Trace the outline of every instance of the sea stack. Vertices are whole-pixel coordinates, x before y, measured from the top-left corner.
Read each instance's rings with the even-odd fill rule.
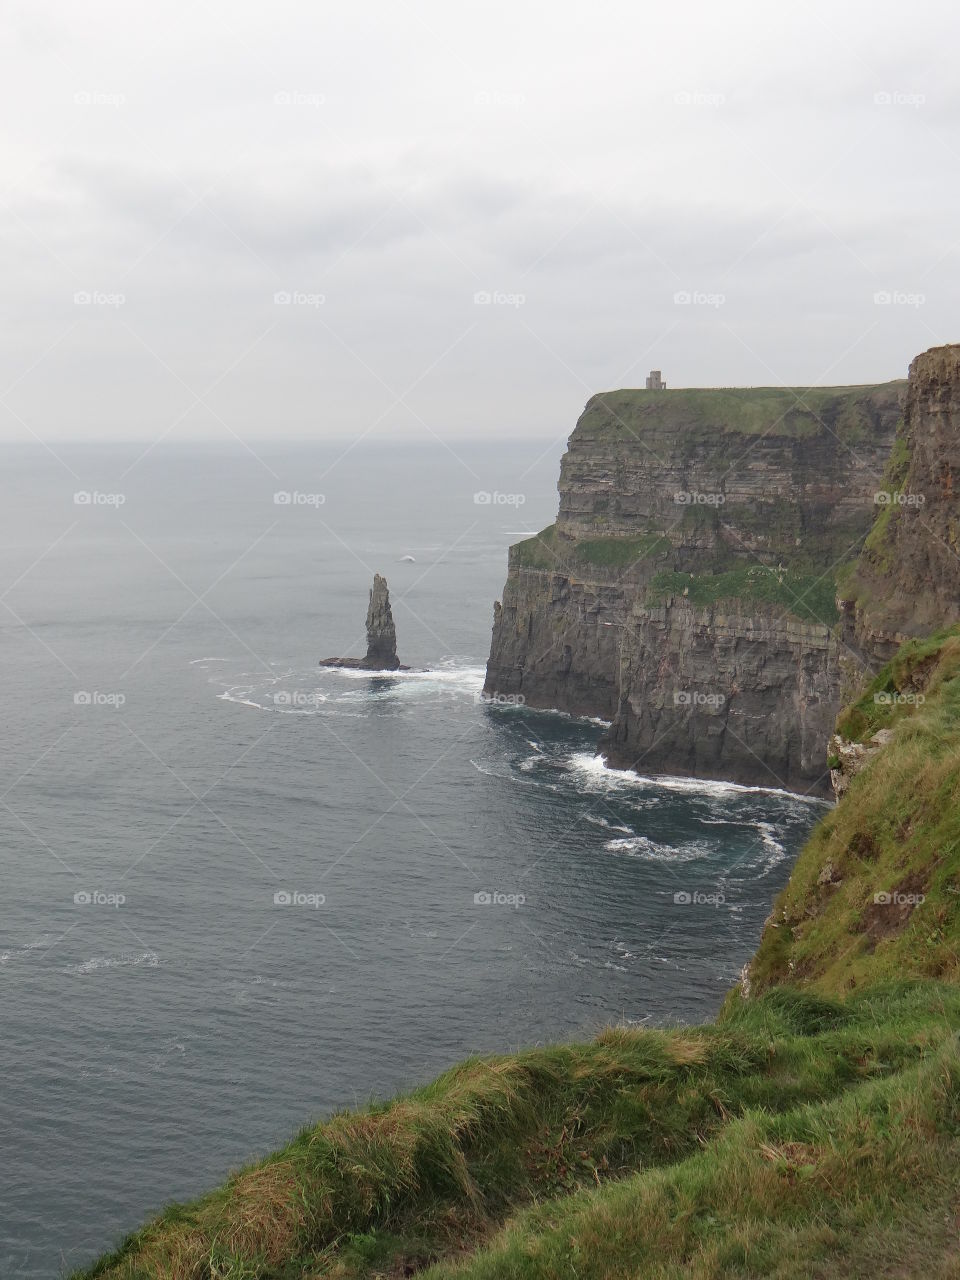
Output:
[[[402,666],[397,655],[396,632],[391,609],[387,580],[377,572],[370,591],[366,621],[367,651],[364,658],[330,658],[319,661],[321,666],[377,671],[392,671],[408,669]]]
[[[365,659],[366,664],[382,669],[394,670],[400,667],[397,651],[396,631],[391,609],[387,580],[381,575],[376,573],[370,593],[366,621],[367,651]]]

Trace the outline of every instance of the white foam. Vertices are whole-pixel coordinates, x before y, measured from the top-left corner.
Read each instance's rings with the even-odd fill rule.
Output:
[[[619,769],[607,765],[602,756],[580,751],[570,756],[570,767],[595,784],[602,784],[607,789],[627,787],[657,788],[683,792],[717,796],[735,794],[773,794],[808,803],[819,804],[824,803],[818,797],[806,796],[780,788],[744,785],[729,781],[713,780],[667,775],[646,776],[629,769]]]
[[[609,728],[612,722],[600,717],[577,715],[567,711],[554,708],[547,708],[533,707],[523,703],[515,704],[495,704],[503,710],[509,706],[522,710],[534,716],[554,716],[582,723],[588,723],[603,728]]]
[[[81,963],[67,967],[67,972],[80,975],[95,972],[101,969],[145,965],[149,967],[158,967],[160,963],[159,956],[154,951],[147,951],[140,953],[120,953],[116,955],[96,957]]]
[[[196,665],[211,662],[227,662],[233,660],[225,657],[210,656],[191,660],[189,665]]]
[[[604,847],[607,851],[650,860],[675,863],[687,862],[709,855],[711,848],[703,843],[695,843],[678,847],[659,843],[644,836],[635,836],[630,838],[615,839],[606,842]]]
[[[557,792],[559,789],[556,784],[524,779],[517,776],[513,770],[505,770],[502,764],[499,768],[487,763],[470,758],[469,762],[474,769],[483,775],[524,787],[529,787]]]
[[[759,869],[761,874],[766,874],[788,856],[786,847],[774,834],[775,828],[769,823],[761,821],[755,824],[756,829],[759,833],[763,851],[760,857],[751,862],[751,869]]]
[[[764,846],[773,853],[781,856],[786,854],[786,848],[774,835],[775,828],[770,823],[764,822],[758,822],[757,827],[760,832]]]
[[[412,687],[421,686],[429,687],[437,685],[454,687],[472,693],[479,693],[482,689],[486,673],[484,666],[441,666],[419,670],[379,672],[347,668],[324,668],[324,673],[330,673],[347,679],[368,681],[372,679],[396,681],[402,686],[408,685]]]
[[[218,695],[218,699],[229,702],[250,707],[259,710],[269,710],[273,709],[239,695],[245,693],[249,693],[254,691],[246,686],[241,687],[237,687],[228,689]]]
[[[625,825],[613,823],[607,819],[597,815],[589,814],[584,814],[584,820],[612,831],[617,831],[629,836],[633,836],[635,834],[631,828]]]
[[[44,934],[23,946],[0,954],[0,965],[5,965],[12,959],[24,956],[29,956],[33,951],[49,949],[58,939],[55,934]]]

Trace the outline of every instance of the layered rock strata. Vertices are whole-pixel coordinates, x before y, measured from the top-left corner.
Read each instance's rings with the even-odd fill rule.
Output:
[[[845,642],[836,603],[836,578],[855,563],[871,525],[902,409],[904,382],[865,387],[719,390],[618,391],[591,398],[572,435],[561,466],[559,514],[555,525],[511,549],[503,601],[497,604],[484,693],[520,695],[528,705],[602,717],[613,722],[601,746],[610,763],[648,773],[675,773],[829,793],[826,746],[838,708],[861,673],[862,656]]]

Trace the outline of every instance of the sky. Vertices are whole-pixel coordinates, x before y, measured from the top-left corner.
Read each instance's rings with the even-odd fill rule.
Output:
[[[960,82],[954,73],[960,14],[954,0],[671,3],[396,0],[130,4],[128,0],[6,0],[0,7],[0,247],[3,257],[0,358],[0,440],[458,440],[565,436],[592,393],[642,383],[658,367],[670,386],[827,385],[901,378],[915,353],[960,337],[955,301],[960,273]]]

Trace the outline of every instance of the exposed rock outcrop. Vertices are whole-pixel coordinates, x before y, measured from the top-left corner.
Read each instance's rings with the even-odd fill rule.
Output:
[[[839,568],[852,565],[876,515],[875,501],[901,413],[903,382],[870,387],[606,393],[590,400],[568,444],[561,468],[557,524],[512,548],[503,603],[496,606],[485,693],[523,694],[526,704],[603,717],[613,722],[602,747],[611,763],[640,770],[726,778],[753,784],[829,793],[826,747],[836,714],[860,668],[839,634],[834,581]]]
[[[839,800],[846,792],[851,782],[880,750],[892,740],[892,729],[884,728],[879,730],[865,742],[849,741],[839,733],[835,733],[830,737],[828,760],[831,782],[836,799]]]
[[[375,573],[373,585],[370,591],[366,621],[367,651],[364,658],[329,658],[320,661],[321,666],[378,671],[407,670],[400,663],[397,653],[396,631],[390,603],[388,586],[385,577]]]
[[[879,493],[879,515],[850,581],[845,587],[848,643],[859,648],[875,666],[887,660],[903,641],[960,620],[960,343],[931,349],[916,357],[910,366],[905,413]]]

